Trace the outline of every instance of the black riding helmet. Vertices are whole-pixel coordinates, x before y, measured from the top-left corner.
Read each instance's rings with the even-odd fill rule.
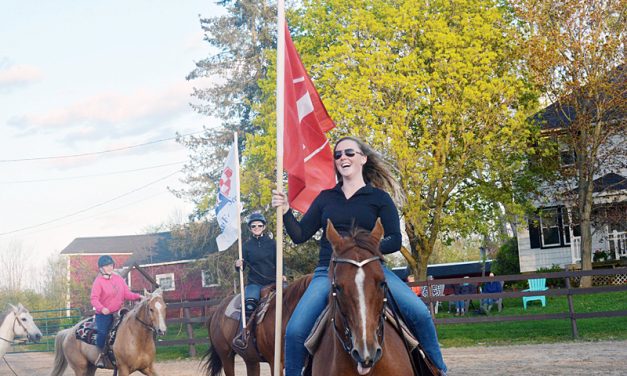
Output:
[[[256,212],[254,213],[253,213],[248,217],[247,224],[249,228],[251,224],[251,223],[256,221],[260,221],[261,222],[265,225],[267,222],[265,218],[262,213]]]

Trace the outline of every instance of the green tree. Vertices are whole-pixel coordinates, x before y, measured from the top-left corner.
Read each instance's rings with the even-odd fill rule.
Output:
[[[428,261],[437,242],[454,235],[489,232],[495,228],[505,208],[511,214],[520,213],[520,207],[512,204],[516,186],[516,178],[525,167],[532,130],[524,121],[534,103],[534,96],[524,79],[520,51],[514,41],[516,32],[507,9],[495,1],[479,0],[417,2],[413,1],[306,1],[290,23],[300,54],[337,126],[334,137],[350,134],[360,136],[394,162],[407,202],[401,208],[411,249],[403,254],[419,278],[424,280]]]
[[[586,2],[571,0],[556,2],[548,0],[512,0],[517,16],[522,20],[525,33],[521,43],[525,48],[534,83],[538,86],[548,101],[554,104],[557,116],[564,120],[557,132],[560,146],[574,153],[575,162],[571,168],[558,168],[559,180],[555,182],[552,197],[565,202],[573,209],[573,218],[578,219],[581,227],[581,249],[582,269],[591,270],[592,235],[594,179],[609,172],[619,172],[627,167],[627,158],[625,116],[627,108],[627,98],[625,94],[625,40],[627,29],[627,8],[624,0],[613,0]],[[591,279],[587,277],[582,280],[582,286],[591,286]]]

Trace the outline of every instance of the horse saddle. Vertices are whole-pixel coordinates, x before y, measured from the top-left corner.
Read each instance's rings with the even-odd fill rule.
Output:
[[[75,338],[90,345],[96,346],[97,331],[95,321],[95,316],[92,316],[80,322],[75,332]],[[114,319],[106,340],[105,350],[113,366],[115,366],[115,358],[112,349],[117,334],[117,330],[121,322],[123,317],[129,310],[124,308],[114,314]]]
[[[266,288],[262,289],[261,297],[259,304],[252,317],[251,320],[255,320],[256,324],[260,324],[263,320],[270,306],[269,303],[276,293],[273,285],[271,288]],[[240,294],[236,294],[236,295],[232,297],[224,312],[225,316],[226,316],[237,321],[241,320],[241,299]]]
[[[331,323],[331,312],[330,305],[327,305],[318,318],[305,342],[305,346],[309,352],[309,353],[313,355],[317,349],[320,343],[327,325]],[[414,350],[418,347],[419,343],[415,336],[410,331],[402,320],[398,319],[398,321],[394,318],[396,317],[390,308],[386,306],[385,311],[385,318],[400,334],[401,330],[407,341],[410,351]]]

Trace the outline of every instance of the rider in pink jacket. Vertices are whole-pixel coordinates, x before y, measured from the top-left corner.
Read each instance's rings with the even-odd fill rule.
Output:
[[[108,255],[103,255],[98,260],[99,274],[93,282],[91,293],[91,303],[96,311],[95,320],[97,332],[96,344],[100,351],[100,355],[96,361],[95,365],[100,368],[104,368],[104,352],[106,340],[108,333],[113,321],[113,314],[121,308],[125,300],[137,300],[141,299],[141,295],[131,292],[128,286],[122,277],[113,273],[114,265],[113,259]]]

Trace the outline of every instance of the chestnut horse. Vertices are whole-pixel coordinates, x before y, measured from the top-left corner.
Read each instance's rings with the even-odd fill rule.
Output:
[[[207,323],[209,337],[211,345],[204,357],[205,361],[204,366],[207,376],[220,376],[222,368],[227,376],[235,376],[234,369],[234,358],[236,351],[232,346],[232,342],[238,330],[241,321],[225,316],[225,311],[233,296],[229,296],[221,301]],[[245,360],[248,376],[258,376],[260,372],[259,362],[269,362],[271,373],[274,374],[274,346],[275,318],[275,303],[276,295],[269,302],[269,307],[262,322],[258,324],[251,323],[253,329],[256,340],[256,347],[251,338],[245,353],[237,353]],[[285,289],[283,294],[282,333],[285,333],[286,325],[298,302],[312,279],[310,274],[293,282]],[[282,349],[284,343],[282,334]]]
[[[329,274],[332,284],[328,305],[331,319],[324,324],[323,333],[313,356],[311,367],[312,375],[414,375],[413,367],[403,339],[385,318],[384,312],[387,289],[382,265],[383,257],[378,247],[384,231],[379,219],[371,233],[357,228],[348,237],[342,237],[336,230],[330,220],[327,221],[326,235],[333,248],[333,253],[329,269]]]
[[[148,376],[156,375],[153,365],[156,351],[155,342],[156,335],[163,335],[166,331],[166,305],[162,297],[162,292],[160,288],[151,293],[144,292],[144,296],[140,303],[136,304],[131,311],[124,316],[117,330],[117,335],[112,348],[116,361],[116,371],[121,376],[127,376],[137,370]],[[55,342],[55,355],[54,366],[51,376],[62,376],[68,364],[73,369],[76,376],[94,376],[96,371],[95,363],[99,354],[99,349],[95,346],[76,339],[75,333],[80,323],[73,327],[61,331],[57,334]]]

